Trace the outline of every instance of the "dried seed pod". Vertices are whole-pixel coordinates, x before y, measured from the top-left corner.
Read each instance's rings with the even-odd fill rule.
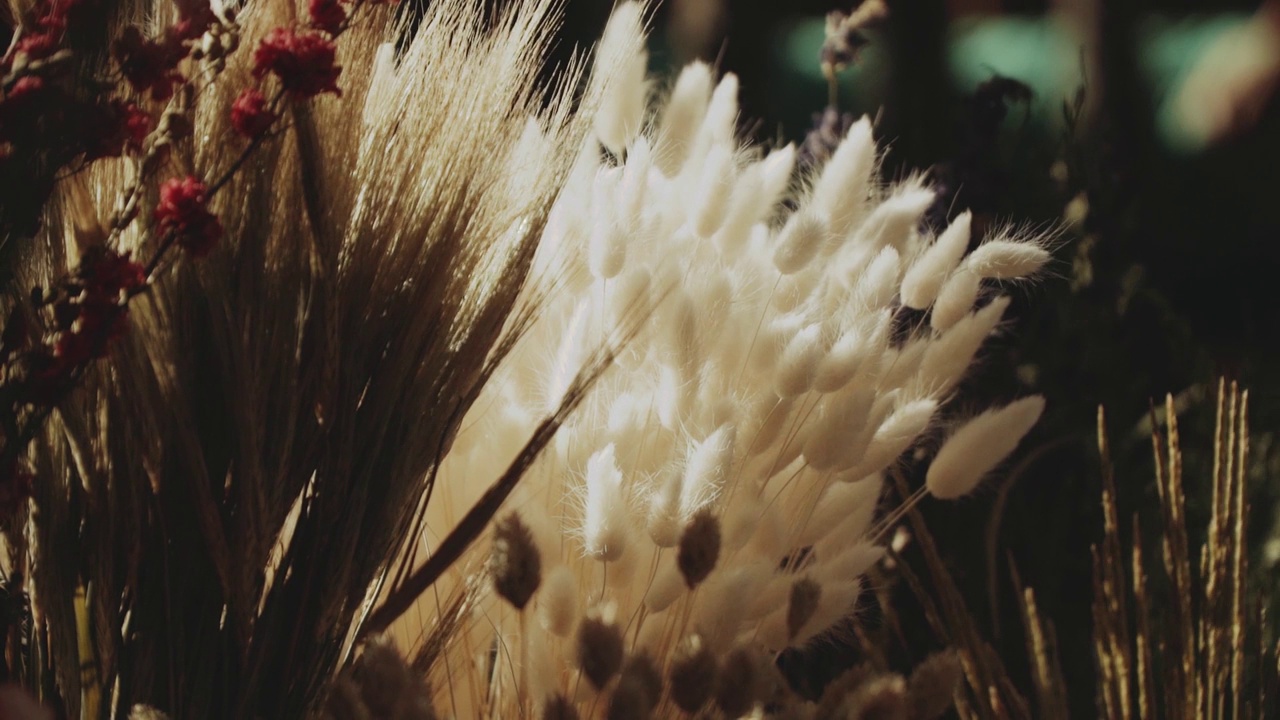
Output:
[[[516,512],[512,512],[496,522],[490,564],[496,592],[519,610],[523,610],[541,583],[541,558],[530,530]]]
[[[693,588],[706,579],[717,564],[721,543],[720,521],[708,511],[703,510],[694,515],[682,533],[678,549],[677,562],[680,571],[688,587]]]
[[[668,676],[669,692],[672,700],[681,710],[693,714],[700,710],[710,697],[715,687],[717,668],[717,658],[699,635],[691,635],[681,642],[671,663]]]
[[[579,714],[574,706],[564,695],[557,693],[548,696],[544,701],[540,717],[544,720],[579,720]]]
[[[946,650],[931,655],[918,665],[912,673],[907,685],[907,691],[911,720],[936,720],[950,709],[954,701],[954,693],[962,678],[962,669],[958,655],[952,650]]]
[[[578,664],[583,673],[596,689],[602,689],[618,671],[622,664],[624,652],[623,638],[617,626],[598,617],[589,616],[580,623],[577,635]]]
[[[632,655],[626,662],[616,687],[610,698],[607,714],[608,720],[645,720],[650,717],[661,696],[662,684],[660,673],[654,663],[646,654]]]
[[[389,716],[403,694],[414,691],[414,678],[408,665],[396,650],[388,642],[376,641],[368,644],[354,668],[353,677],[360,688],[361,699],[374,717]]]
[[[715,699],[716,705],[727,718],[737,718],[747,713],[756,703],[758,696],[759,673],[756,660],[753,654],[745,648],[735,648],[726,657],[716,684]]]
[[[794,640],[804,626],[813,616],[818,606],[822,589],[820,584],[811,577],[806,576],[797,579],[792,583],[786,617],[789,642]]]
[[[846,717],[850,720],[909,720],[906,693],[906,684],[902,677],[897,675],[882,675],[862,684],[849,698],[846,706],[848,711]]]

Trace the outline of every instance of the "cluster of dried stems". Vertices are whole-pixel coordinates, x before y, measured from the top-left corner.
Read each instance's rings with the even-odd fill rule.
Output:
[[[1092,551],[1094,561],[1092,649],[1095,661],[1097,716],[1111,720],[1135,718],[1269,718],[1280,681],[1280,645],[1274,645],[1265,614],[1265,598],[1251,591],[1247,548],[1248,392],[1224,381],[1219,385],[1212,474],[1205,486],[1210,489],[1210,523],[1198,556],[1191,547],[1176,409],[1171,395],[1165,400],[1166,436],[1155,430],[1152,440],[1160,505],[1157,539],[1161,564],[1153,568],[1136,511],[1131,518],[1131,540],[1125,544],[1116,502],[1116,491],[1103,412],[1098,410],[1098,442],[1102,463],[1104,538]],[[1025,699],[990,646],[982,640],[924,525],[912,514],[931,577],[926,585],[907,568],[900,569],[923,601],[936,633],[959,648],[967,682],[956,706],[963,718],[1069,718],[1069,685],[1058,660],[1061,643],[1051,619],[1041,615],[1034,588],[1022,587],[1014,569],[1014,581],[1019,587],[1034,701]],[[1148,573],[1158,569],[1161,576],[1154,579]]]

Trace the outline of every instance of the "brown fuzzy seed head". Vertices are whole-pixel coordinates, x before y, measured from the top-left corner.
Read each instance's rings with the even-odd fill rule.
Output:
[[[869,663],[861,663],[844,672],[827,685],[817,706],[815,717],[822,718],[837,717],[841,711],[846,698],[860,687],[878,675],[878,671]]]
[[[747,713],[756,704],[758,693],[758,669],[756,659],[750,651],[744,648],[737,648],[727,655],[718,678],[715,695],[716,706],[729,718],[737,718]]]
[[[720,521],[706,510],[696,513],[686,526],[681,536],[678,549],[677,561],[678,567],[688,586],[692,589],[706,579],[717,563],[721,542]]]
[[[627,660],[615,689],[610,699],[607,714],[608,720],[646,720],[651,717],[654,709],[657,705],[662,693],[662,683],[660,674],[654,662],[647,655],[634,655]]]
[[[547,697],[543,704],[540,717],[544,720],[579,720],[579,714],[571,702],[563,695],[556,693]]]
[[[362,700],[359,686],[354,683],[350,677],[341,676],[330,687],[325,706],[325,720],[363,720],[370,716],[369,711]]]
[[[945,650],[931,655],[918,665],[910,676],[907,688],[912,720],[934,720],[942,716],[954,703],[954,694],[962,678],[962,669],[958,655],[953,650]]]
[[[540,555],[528,526],[522,521],[517,513],[513,512],[500,519],[495,525],[494,536],[490,565],[497,593],[519,610],[523,610],[541,583],[541,562]]]
[[[715,687],[717,669],[717,658],[699,635],[693,635],[686,638],[679,646],[670,666],[668,678],[671,699],[680,709],[692,714],[700,710],[709,698]]]
[[[821,596],[821,585],[811,577],[805,576],[794,581],[791,588],[786,618],[789,640],[794,639],[816,610]]]
[[[362,702],[374,716],[389,716],[403,695],[417,690],[412,673],[406,662],[390,644],[379,641],[368,644],[354,667],[354,680],[360,688]]]
[[[623,639],[617,626],[595,617],[586,617],[580,623],[577,636],[577,648],[579,668],[597,690],[603,689],[608,682],[619,670],[622,664],[624,652]]]
[[[851,720],[908,720],[908,707],[906,695],[906,684],[902,677],[897,675],[882,675],[865,683],[850,697],[848,705],[849,711],[847,717]]]

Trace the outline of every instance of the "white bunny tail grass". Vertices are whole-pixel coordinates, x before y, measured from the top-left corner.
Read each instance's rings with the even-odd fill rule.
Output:
[[[634,133],[606,112],[577,154],[577,164],[551,212],[528,291],[545,299],[527,331],[471,409],[443,465],[422,548],[435,550],[481,491],[469,478],[494,476],[506,466],[547,406],[584,362],[584,347],[615,344],[630,318],[640,318],[636,332],[506,503],[524,516],[549,517],[555,528],[542,564],[546,579],[530,600],[536,617],[494,594],[482,599],[447,657],[430,670],[437,708],[446,714],[515,716],[528,707],[591,718],[621,709],[633,695],[647,708],[654,699],[643,668],[657,667],[657,715],[715,703],[743,714],[766,698],[747,676],[776,652],[825,638],[855,610],[864,574],[881,556],[876,515],[885,472],[936,426],[938,413],[999,321],[1008,301],[999,300],[974,311],[988,277],[1007,277],[986,260],[978,272],[963,265],[970,234],[963,217],[936,242],[920,227],[934,193],[918,179],[888,188],[877,182],[870,122],[858,122],[817,179],[794,178],[794,151],[743,147],[734,135],[737,79],[715,81],[705,64],[687,67]],[[701,674],[721,667],[723,687],[744,686],[738,697],[692,688],[671,674],[676,666]],[[601,107],[617,109],[648,98],[644,81],[609,84]],[[896,332],[891,319],[909,298],[911,303],[949,317]],[[627,7],[609,29],[606,45],[639,48],[642,40],[619,38],[618,27],[640,32]],[[463,586],[481,558],[467,555],[437,587]],[[580,646],[584,621],[590,634],[610,637],[602,664]],[[435,593],[420,598],[414,611],[427,619],[437,613]],[[799,578],[808,577],[789,617],[786,605]],[[540,672],[550,684],[524,683],[522,677]]]
[[[550,42],[553,1],[521,0],[495,19],[465,0],[438,0],[412,34],[374,7],[339,41],[342,97],[286,105],[286,130],[265,142],[212,203],[225,229],[224,242],[207,260],[180,266],[132,305],[130,334],[55,415],[34,451],[39,482],[29,529],[8,533],[11,556],[27,553],[48,660],[70,717],[117,716],[140,702],[181,718],[300,717],[315,706],[321,687],[351,655],[353,639],[389,577],[436,476],[434,470],[497,364],[534,317],[539,294],[522,294],[551,206],[591,126],[592,114],[570,105],[576,70],[545,100],[536,80],[539,58]],[[176,144],[164,172],[217,177],[244,146],[227,122],[231,99],[248,84],[253,43],[274,25],[293,23],[298,9],[285,0],[262,0],[241,13],[243,49],[199,96],[191,138]],[[22,279],[45,286],[76,263],[73,228],[103,228],[130,173],[123,163],[104,162],[65,180],[37,252],[17,269]],[[120,239],[124,248],[150,248],[139,222]],[[156,2],[156,14],[172,13],[170,2]]]
[[[1030,396],[1013,402],[1003,408],[989,410],[968,421],[949,437],[939,450],[926,474],[926,485],[930,494],[940,499],[955,499],[967,495],[975,488],[982,478],[1011,453],[1035,424],[1044,410],[1045,402],[1042,396]]]

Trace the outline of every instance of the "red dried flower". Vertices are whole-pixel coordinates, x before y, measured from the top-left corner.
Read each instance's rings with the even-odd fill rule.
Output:
[[[340,32],[343,24],[347,20],[346,11],[337,0],[309,0],[308,11],[313,26],[335,36]]]
[[[182,179],[174,178],[167,180],[160,189],[160,201],[153,215],[162,234],[173,233],[179,245],[192,255],[198,257],[208,254],[216,244],[222,233],[222,227],[216,216],[209,212],[206,206],[206,186],[192,175]]]
[[[84,283],[86,294],[91,298],[98,298],[117,302],[121,293],[131,291],[146,284],[145,267],[133,260],[129,254],[124,254],[96,245],[82,259],[79,274]]]
[[[87,107],[81,118],[79,134],[85,139],[86,147],[85,161],[92,161],[99,158],[120,156],[126,148],[137,150],[141,148],[154,123],[152,117],[134,103],[113,100],[106,104]]]
[[[174,84],[185,79],[174,69],[186,54],[182,46],[171,43],[162,44],[144,37],[137,27],[130,26],[125,29],[121,36],[113,45],[113,53],[127,81],[138,92],[149,92],[154,100],[161,101],[166,100],[172,96]]]
[[[231,109],[231,122],[235,130],[241,135],[248,138],[254,138],[267,131],[276,119],[276,115],[267,109],[267,101],[263,94],[256,88],[248,88],[242,92],[234,102]]]
[[[279,27],[272,30],[260,43],[254,54],[254,77],[261,78],[270,73],[275,74],[280,80],[284,89],[295,99],[308,98],[326,92],[342,95],[336,84],[341,68],[335,65],[336,47],[332,41],[319,33],[312,32],[299,34],[288,28]]]

